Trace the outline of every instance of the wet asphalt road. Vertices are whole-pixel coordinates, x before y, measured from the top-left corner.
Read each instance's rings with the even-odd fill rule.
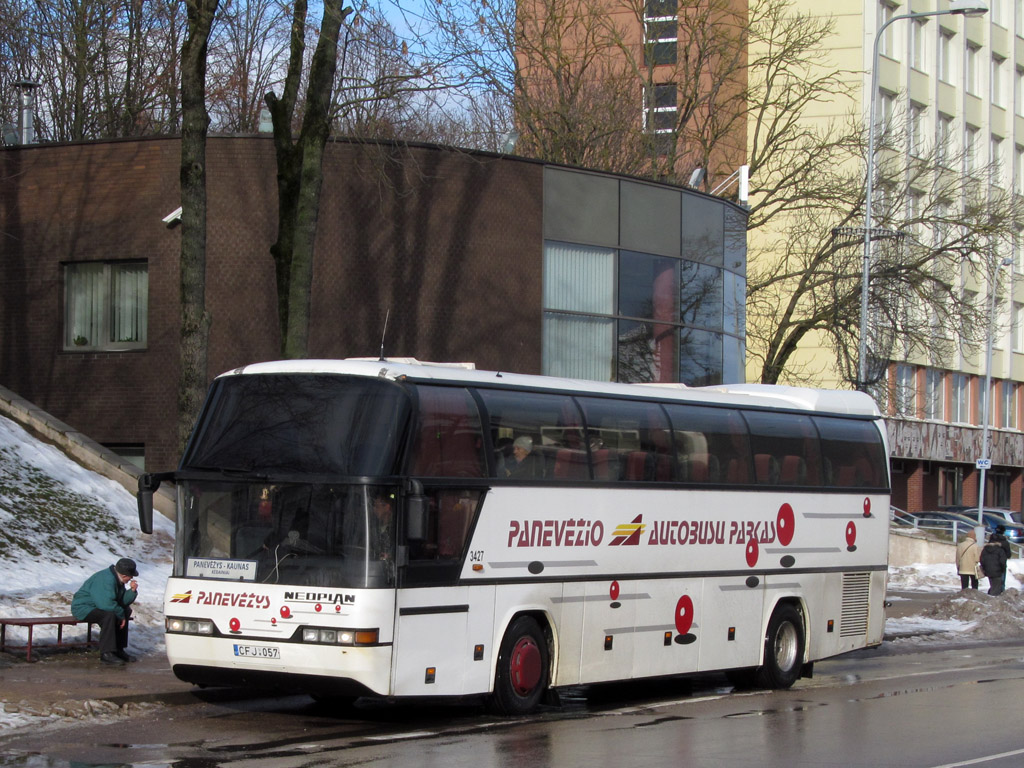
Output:
[[[178,768],[291,768],[323,766],[390,766],[498,768],[528,766],[624,766],[631,768],[679,766],[740,767],[896,766],[930,768],[975,765],[1003,768],[1024,766],[1024,736],[1019,725],[1024,696],[1024,641],[941,647],[918,641],[887,643],[880,648],[817,663],[814,677],[785,692],[733,692],[720,675],[586,688],[569,691],[562,704],[525,719],[495,719],[477,705],[428,702],[394,704],[361,702],[355,710],[333,711],[304,697],[253,696],[236,691],[173,692],[165,702],[105,721],[87,721],[0,738],[0,765],[24,768],[81,768],[85,766],[174,766]],[[918,613],[920,608],[898,601],[893,604]]]

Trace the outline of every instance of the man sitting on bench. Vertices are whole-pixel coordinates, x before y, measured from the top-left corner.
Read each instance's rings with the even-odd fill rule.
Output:
[[[138,584],[135,579],[138,575],[135,561],[128,558],[121,558],[115,564],[90,576],[74,595],[70,610],[77,620],[99,624],[100,628],[99,648],[101,661],[110,664],[123,664],[137,659],[125,651],[128,641],[128,621],[131,615],[130,605],[137,597]]]

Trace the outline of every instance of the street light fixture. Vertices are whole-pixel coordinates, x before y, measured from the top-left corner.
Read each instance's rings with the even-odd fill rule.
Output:
[[[876,105],[878,86],[878,70],[879,44],[883,34],[888,27],[898,20],[950,15],[977,16],[982,15],[988,11],[988,7],[978,0],[950,0],[949,7],[945,10],[940,10],[896,15],[884,22],[875,33],[872,51],[871,88],[869,100],[869,119],[864,238],[864,251],[862,275],[859,352],[858,359],[858,389],[866,390],[867,372],[867,333],[869,302],[869,286],[871,258],[872,206],[874,171]]]

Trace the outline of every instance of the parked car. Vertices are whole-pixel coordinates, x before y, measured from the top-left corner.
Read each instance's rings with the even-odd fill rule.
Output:
[[[1019,544],[1024,543],[1024,525],[1020,520],[1020,513],[998,508],[983,507],[982,512],[982,517],[987,534],[994,532],[997,526],[1002,525],[1006,530],[1005,535],[1009,541]],[[977,507],[970,507],[963,505],[945,507],[942,511],[970,518],[977,522]]]

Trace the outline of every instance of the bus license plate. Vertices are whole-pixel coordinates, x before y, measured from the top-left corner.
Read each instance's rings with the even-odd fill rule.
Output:
[[[234,644],[234,655],[241,657],[273,659],[280,659],[280,651],[278,647],[244,645]]]

